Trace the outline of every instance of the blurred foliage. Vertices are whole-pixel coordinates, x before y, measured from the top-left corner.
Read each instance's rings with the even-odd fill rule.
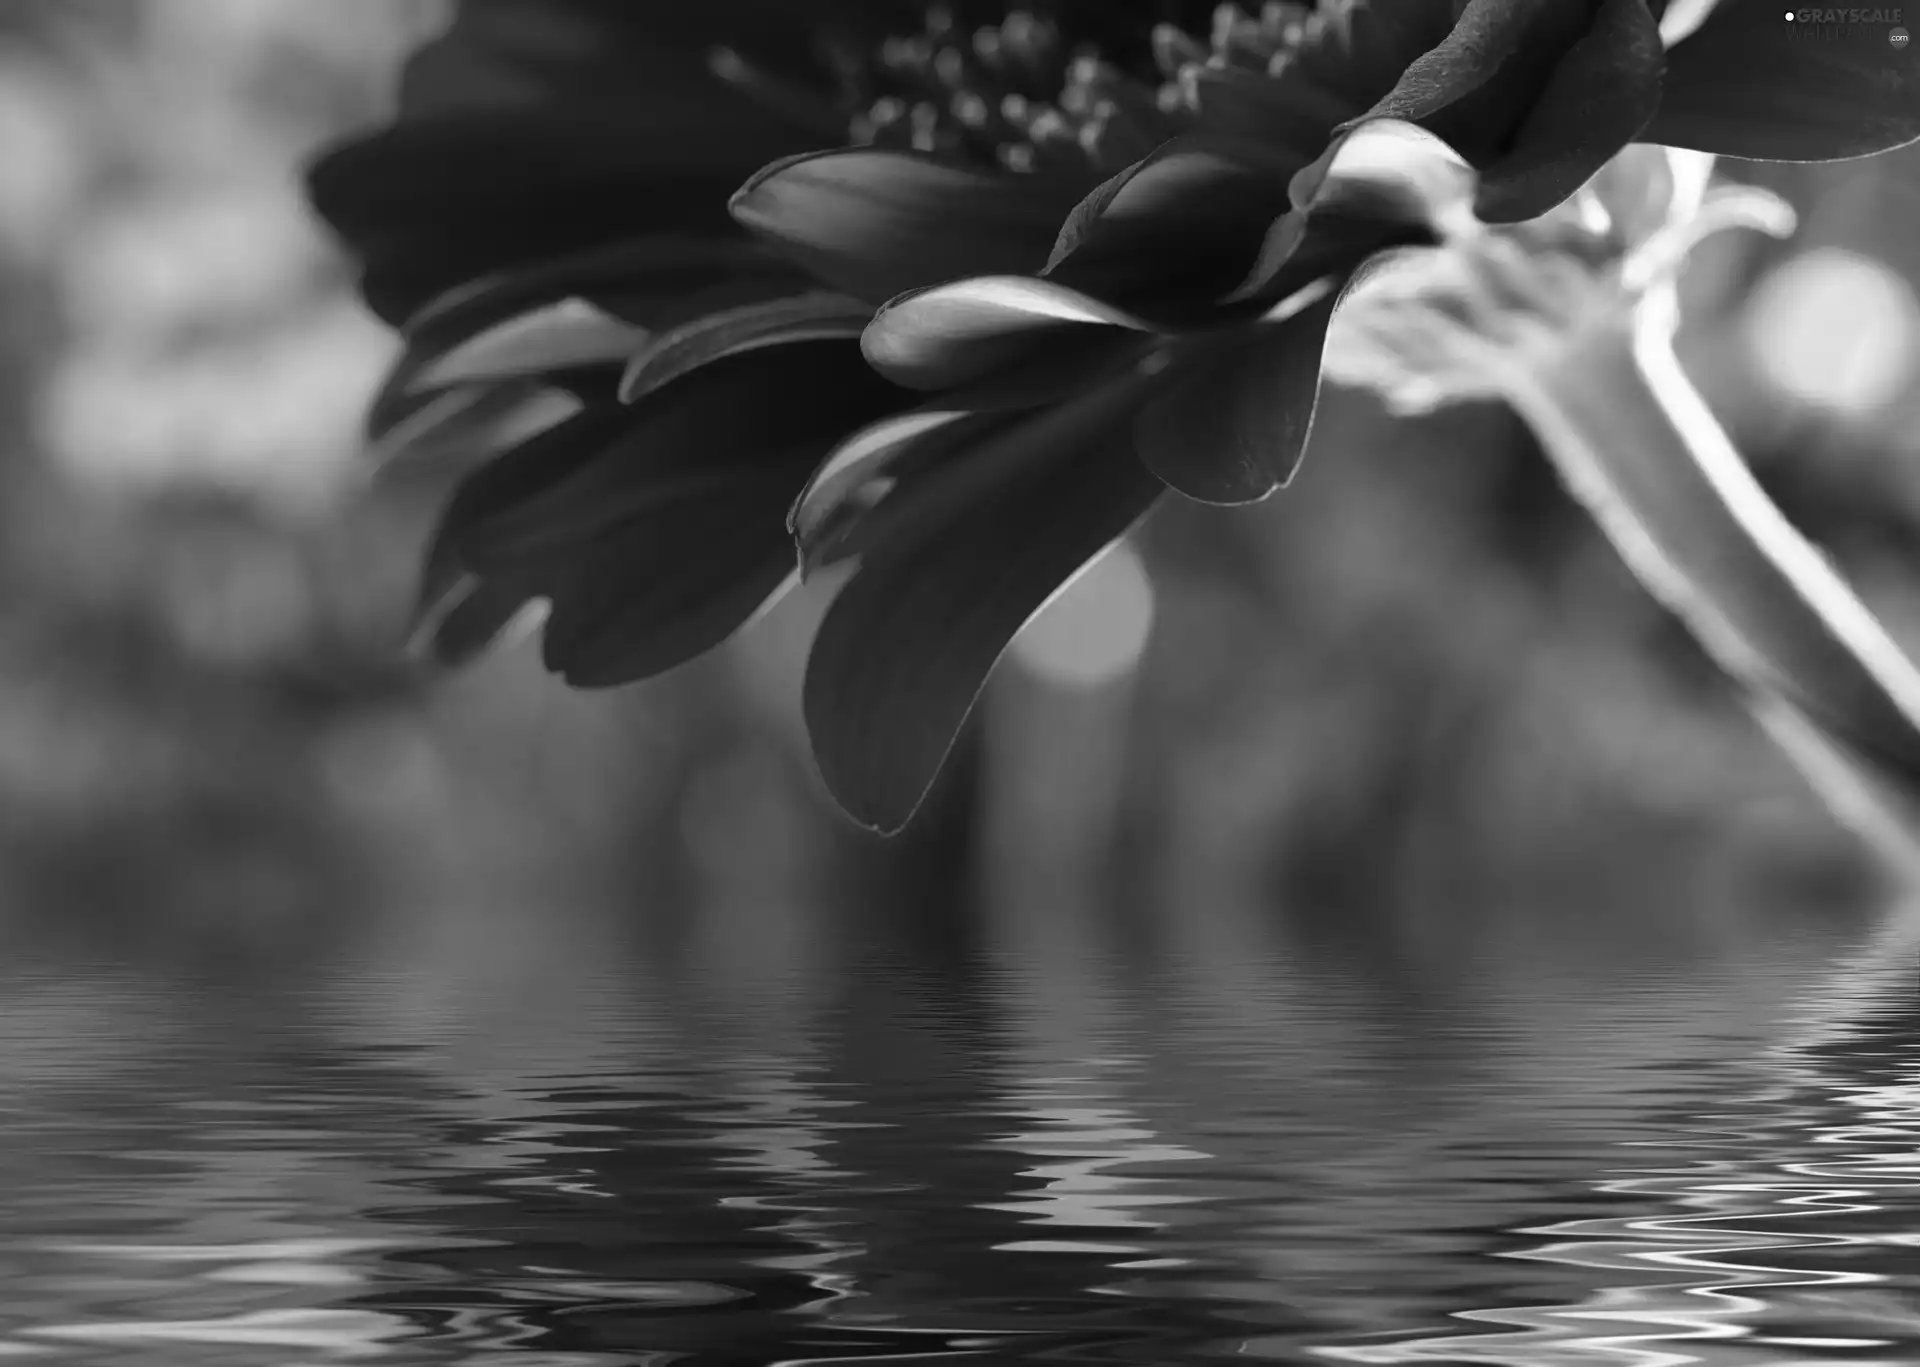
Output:
[[[13,0],[0,14],[0,580],[0,824],[5,876],[70,934],[237,946],[337,935],[382,904],[445,905],[485,929],[490,908],[601,901],[637,936],[697,936],[705,925],[771,926],[775,906],[881,916],[892,934],[959,935],[970,890],[1010,906],[1088,901],[1166,908],[1284,900],[1315,933],[1384,917],[1443,956],[1473,937],[1444,907],[1493,918],[1577,879],[1588,910],[1698,879],[1704,919],[1794,875],[1828,899],[1857,871],[1849,845],[1559,491],[1518,423],[1490,409],[1397,426],[1360,395],[1331,394],[1309,467],[1282,497],[1237,513],[1170,506],[1144,536],[1150,592],[1127,555],[1112,556],[1062,599],[998,678],[971,745],[924,828],[884,850],[839,823],[816,793],[799,739],[796,680],[820,590],[797,594],[721,655],[637,691],[570,695],[517,650],[450,681],[419,678],[398,649],[416,554],[448,470],[399,470],[370,481],[358,453],[358,415],[393,344],[349,296],[344,269],[302,208],[294,171],[315,144],[376,115],[400,51],[435,18],[430,3],[330,8],[292,0]],[[1804,208],[1797,239],[1716,242],[1691,272],[1688,361],[1778,497],[1850,565],[1907,640],[1920,641],[1910,549],[1920,508],[1920,248],[1906,230],[1920,197],[1920,148],[1838,166],[1749,168]]]

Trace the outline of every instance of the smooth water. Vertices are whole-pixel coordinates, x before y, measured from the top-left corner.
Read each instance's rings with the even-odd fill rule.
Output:
[[[734,908],[651,946],[533,916],[513,935],[451,915],[306,965],[130,965],[17,946],[0,976],[0,1359],[83,1364],[752,1364],[832,1362],[1726,1364],[1920,1362],[1920,970],[1905,921],[1819,932],[1802,925],[1612,929],[1514,917],[1442,945],[1388,928],[1353,936],[1285,936],[1257,913],[1186,913],[1145,938],[1081,912],[1003,917],[961,948],[922,953],[905,940]]]

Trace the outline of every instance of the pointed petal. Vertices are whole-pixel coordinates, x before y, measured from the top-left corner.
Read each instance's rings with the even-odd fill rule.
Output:
[[[1135,441],[1142,462],[1171,488],[1189,498],[1212,504],[1242,504],[1263,499],[1290,481],[1306,449],[1318,395],[1323,347],[1338,293],[1329,281],[1285,318],[1246,329],[1225,343],[1201,342],[1175,370],[1135,423]]]
[[[1562,59],[1531,107],[1508,149],[1482,165],[1476,211],[1491,222],[1515,222],[1539,216],[1572,194],[1611,158],[1641,135],[1660,104],[1664,56],[1657,23],[1643,0],[1602,0],[1587,32]]]
[[[450,353],[496,327],[573,298],[641,331],[672,327],[706,311],[809,288],[805,275],[752,242],[650,237],[565,256],[470,283],[438,297],[408,319],[403,330],[404,349],[370,408],[369,429],[378,433],[421,406],[417,380]]]
[[[1829,41],[1812,41],[1758,1],[1719,4],[1700,27],[1669,51],[1663,99],[1644,138],[1673,146],[1756,160],[1823,161],[1876,153],[1920,140],[1920,54],[1887,41],[1892,24],[1856,24]]]
[[[836,562],[851,553],[846,540],[853,523],[903,479],[910,479],[960,449],[975,443],[989,428],[1005,419],[948,408],[917,409],[884,419],[847,438],[819,465],[787,515],[803,574]]]
[[[425,396],[406,396],[410,402],[384,401],[373,409],[368,422],[367,463],[376,467],[401,458],[425,464],[443,461],[473,464],[510,449],[578,413],[580,401],[561,390],[531,382],[456,388]]]
[[[923,154],[870,148],[804,155],[766,167],[737,192],[730,205],[737,222],[783,247],[831,286],[877,305],[901,293],[964,276],[1036,271],[1045,261],[1060,224],[1084,188],[1044,176],[1019,176],[954,165]]]
[[[618,396],[624,402],[635,402],[695,370],[723,358],[766,347],[809,341],[858,339],[872,316],[872,307],[847,296],[823,292],[809,292],[716,311],[652,337],[634,353],[622,377]]]
[[[1141,518],[1163,489],[1124,449],[1124,426],[1132,405],[1108,402],[1081,404],[1074,422],[1055,425],[1048,459],[1007,471],[975,493],[929,534],[892,537],[871,549],[826,614],[809,657],[804,693],[805,715],[821,774],[838,803],[858,823],[887,833],[903,827],[926,794],[998,658],[1016,634],[1085,564]]]
[[[513,587],[466,575],[419,617],[408,643],[408,653],[442,668],[459,668],[476,661],[511,631],[531,603],[527,596]]]
[[[578,298],[563,299],[502,322],[457,345],[413,374],[409,388],[415,391],[475,382],[519,378],[589,365],[622,363],[647,336],[646,331]]]
[[[863,335],[862,348],[870,363],[889,378],[905,386],[927,390],[947,388],[1002,370],[1062,338],[1079,338],[1096,331],[1116,328],[1145,333],[1150,326],[1137,316],[1052,281],[1024,276],[981,276],[921,290],[893,301],[876,314]]]
[[[467,283],[433,300],[405,321],[410,347],[444,347],[500,321],[562,299],[580,298],[631,323],[653,326],[651,301],[675,299],[737,279],[773,277],[803,282],[805,277],[757,243],[738,237],[709,238],[655,234],[567,253]]]

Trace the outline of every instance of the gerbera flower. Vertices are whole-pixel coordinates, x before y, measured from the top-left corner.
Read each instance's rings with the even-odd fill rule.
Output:
[[[1814,159],[1866,154],[1920,137],[1920,82],[1895,48],[1800,43],[1772,10],[1645,0],[1361,0],[1307,7],[1062,0],[1039,11],[846,0],[807,8],[727,0],[684,6],[567,0],[467,0],[450,30],[409,64],[396,124],[323,158],[311,176],[315,204],[364,259],[369,302],[406,329],[407,351],[374,415],[390,445],[451,438],[493,458],[454,495],[428,557],[426,632],[443,659],[466,655],[532,599],[551,603],[542,646],[547,665],[578,685],[620,684],[666,669],[719,642],[755,612],[794,567],[853,562],[808,662],[807,717],[824,778],[857,821],[897,830],[923,796],[992,666],[1021,624],[1169,489],[1211,503],[1251,502],[1287,482],[1308,440],[1328,322],[1352,273],[1381,248],[1438,240],[1450,223],[1523,221],[1557,205],[1634,139],[1751,157]]]

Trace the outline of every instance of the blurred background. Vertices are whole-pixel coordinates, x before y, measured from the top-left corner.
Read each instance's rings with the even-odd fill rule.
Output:
[[[456,1322],[439,1300],[366,1290],[377,1250],[413,1240],[414,1272],[494,1287],[495,1297],[735,1309],[714,1344],[759,1332],[799,1293],[792,1200],[844,1181],[868,1255],[915,1275],[887,1305],[910,1314],[921,1284],[1064,1298],[1105,1274],[1112,1239],[1179,1243],[1213,1270],[1200,1294],[1269,1326],[1414,1327],[1490,1296],[1474,1250],[1582,1211],[1595,1165],[1734,1058],[1854,1010],[1834,958],[1880,926],[1882,893],[1859,854],[1558,488],[1518,423],[1493,408],[1397,426],[1362,394],[1330,393],[1307,467],[1285,496],[1235,513],[1169,506],[1016,642],[923,823],[897,842],[871,840],[832,813],[806,760],[797,687],[818,596],[801,592],[718,655],[629,691],[569,693],[522,643],[455,677],[424,677],[401,651],[417,558],[449,468],[372,469],[359,447],[361,411],[395,349],[301,201],[297,170],[317,145],[380,117],[398,55],[438,19],[431,0],[5,0],[0,19],[0,1201],[7,1326],[125,1360],[309,1361]],[[1719,237],[1689,269],[1684,359],[1770,489],[1843,563],[1903,641],[1920,643],[1920,150],[1848,165],[1726,168],[1784,192],[1803,212],[1795,238]],[[1715,1172],[1771,1173],[1825,1116],[1854,1142],[1848,1088],[1904,1085],[1895,1055],[1832,1053],[1739,1074],[1744,1120],[1713,1121]],[[1569,1303],[1625,1277],[1575,1253],[1505,1265],[1509,1299]],[[1101,1165],[1205,1159],[1189,1187],[1126,1188]],[[1686,1205],[1687,1181],[1606,1187],[1624,1210]],[[830,1138],[833,1096],[865,1096],[877,1133]],[[1914,1324],[1920,1311],[1891,1293],[1832,1313]],[[1076,1224],[1080,1243],[1020,1243],[1002,1224]],[[1769,1313],[1817,1320],[1821,1293],[1778,1291]],[[1224,1226],[1169,1209],[1218,1201]]]

